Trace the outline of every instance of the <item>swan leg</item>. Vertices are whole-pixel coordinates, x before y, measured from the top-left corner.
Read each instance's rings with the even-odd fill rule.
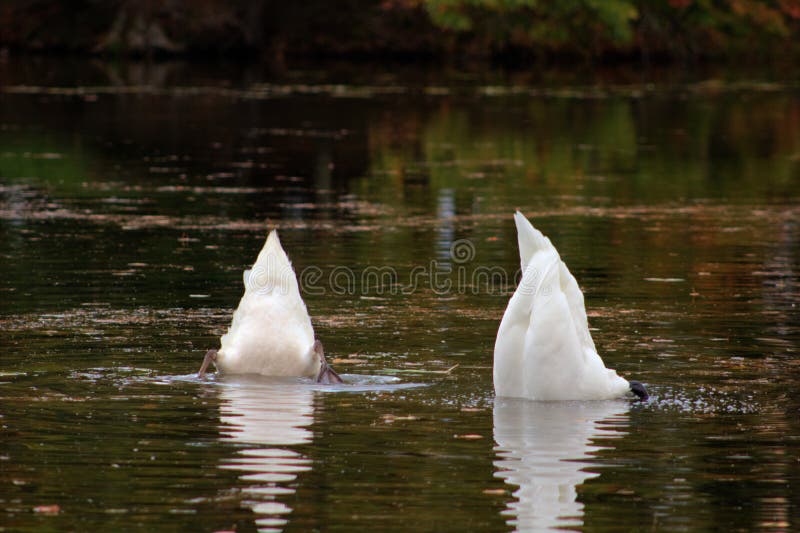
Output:
[[[217,354],[217,350],[213,349],[209,349],[205,354],[204,359],[200,368],[198,372],[198,377],[200,378],[204,377],[207,369],[210,364],[211,363],[216,361]]]
[[[320,369],[316,379],[316,383],[329,384],[340,384],[344,382],[340,377],[328,364],[324,354],[324,350],[321,341],[316,340],[312,348],[316,353],[320,362]]]

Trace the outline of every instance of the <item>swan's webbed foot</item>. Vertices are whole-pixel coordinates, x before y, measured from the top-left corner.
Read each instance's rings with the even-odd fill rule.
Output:
[[[630,381],[629,384],[631,392],[637,396],[639,401],[645,401],[649,398],[649,394],[643,384],[637,381]]]
[[[199,378],[205,377],[204,376],[208,367],[212,362],[216,362],[217,350],[211,349],[206,352],[204,359],[200,368],[197,374]]]
[[[316,383],[329,384],[340,384],[344,382],[340,377],[328,364],[324,354],[324,350],[321,341],[315,340],[312,350],[313,349],[318,356],[320,363],[320,369],[316,379]]]

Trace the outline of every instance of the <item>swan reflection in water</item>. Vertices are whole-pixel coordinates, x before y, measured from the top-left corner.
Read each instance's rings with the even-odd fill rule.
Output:
[[[519,487],[514,493],[515,500],[502,513],[509,516],[508,523],[520,531],[538,531],[583,525],[583,504],[577,501],[576,486],[600,474],[585,471],[596,451],[610,447],[607,442],[602,445],[593,444],[593,439],[621,437],[626,434],[628,403],[621,401],[564,402],[541,402],[499,397],[495,400],[494,412],[495,466],[497,470],[495,475],[508,483]]]
[[[293,379],[250,378],[238,376],[231,379],[225,378],[221,388],[220,426],[221,440],[242,445],[235,456],[222,462],[221,468],[244,472],[239,478],[247,485],[242,491],[246,498],[245,502],[257,515],[256,524],[260,531],[270,531],[281,530],[288,522],[288,515],[293,510],[279,499],[295,492],[291,485],[300,473],[311,470],[311,460],[290,447],[307,444],[312,441],[312,433],[308,428],[314,421],[314,391]]]

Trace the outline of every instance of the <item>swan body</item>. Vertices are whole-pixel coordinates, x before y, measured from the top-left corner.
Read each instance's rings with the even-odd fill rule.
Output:
[[[233,315],[232,322],[226,334],[221,337],[221,347],[217,351],[209,350],[200,372],[201,377],[211,360],[222,373],[239,374],[257,374],[273,376],[297,376],[316,377],[317,381],[328,383],[340,383],[341,379],[327,366],[321,344],[315,337],[309,314],[300,294],[298,282],[288,257],[282,247],[277,233],[274,229],[269,235],[252,268],[243,272],[245,291]]]
[[[571,400],[603,400],[617,398],[632,392],[646,400],[647,394],[639,382],[629,382],[606,367],[597,352],[589,330],[583,295],[576,281],[548,238],[536,229],[519,211],[515,215],[521,263],[522,278],[506,309],[499,328],[495,345],[493,374],[495,391],[498,396],[525,398],[532,400],[552,401]]]

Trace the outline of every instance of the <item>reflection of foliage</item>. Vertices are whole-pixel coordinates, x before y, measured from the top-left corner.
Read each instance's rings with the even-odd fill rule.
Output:
[[[742,198],[788,194],[796,187],[796,155],[800,150],[800,138],[795,132],[798,113],[796,103],[790,97],[751,95],[746,103],[735,97],[715,99],[712,106],[705,98],[678,105],[671,98],[635,100],[625,98],[593,99],[508,99],[502,104],[487,101],[484,106],[465,107],[446,102],[423,123],[413,113],[401,112],[370,129],[373,175],[389,175],[393,179],[365,182],[371,189],[362,191],[377,200],[389,201],[399,196],[414,201],[429,201],[439,189],[452,188],[456,193],[482,197],[484,202],[518,203],[545,208],[556,207],[539,203],[558,198],[569,205],[580,198],[594,198],[619,204],[630,204],[677,201],[682,198]],[[427,198],[411,197],[420,178],[434,190]],[[406,140],[401,146],[393,140],[399,136]],[[386,190],[375,189],[380,182]]]
[[[82,154],[66,143],[53,140],[47,137],[31,135],[20,136],[17,131],[15,136],[4,134],[0,136],[0,141],[6,150],[0,154],[0,179],[11,182],[27,180],[38,180],[59,185],[68,188],[81,188],[81,184],[87,180],[86,160]]]

